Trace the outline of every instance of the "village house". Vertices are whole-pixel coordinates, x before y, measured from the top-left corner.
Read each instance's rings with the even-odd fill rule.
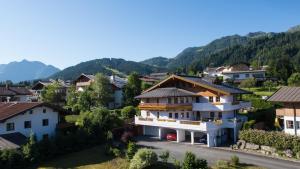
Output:
[[[224,82],[225,81],[227,80],[231,80],[235,83],[239,83],[244,80],[250,78],[255,78],[259,83],[265,81],[266,79],[266,72],[265,67],[263,67],[260,69],[254,69],[247,64],[243,63],[238,63],[240,64],[234,64],[230,66],[224,67],[226,66],[223,66],[215,68],[206,68],[206,70],[204,70],[204,75],[212,77],[223,77]]]
[[[39,102],[7,102],[5,103],[0,103],[0,148],[6,145],[2,143],[8,142],[12,139],[18,142],[22,143],[22,137],[25,138],[29,137],[32,133],[36,136],[37,140],[54,136],[57,126],[60,120],[60,111],[59,109],[48,104],[43,103]]]
[[[56,83],[59,84],[60,87],[59,90],[56,91],[61,94],[62,98],[62,102],[64,102],[66,99],[67,91],[70,86],[70,82],[68,81],[64,81],[59,79],[57,80],[50,79],[49,81],[40,81],[34,84],[31,90],[34,96],[33,97],[34,100],[36,101],[40,101],[41,99],[41,95],[44,89],[48,86]]]
[[[282,87],[276,92],[271,96],[269,97],[268,101],[281,103],[284,107],[276,109],[276,122],[279,123],[285,133],[293,135],[300,135],[300,87]]]
[[[236,142],[240,128],[247,118],[238,114],[239,110],[250,107],[252,103],[243,101],[241,99],[242,94],[247,94],[250,92],[236,88],[219,84],[219,85],[208,82],[203,80],[199,77],[191,76],[172,75],[142,93],[142,94],[135,97],[140,100],[139,108],[141,111],[141,115],[135,117],[135,124],[143,126],[143,134],[156,137],[160,139],[164,139],[170,134],[175,135],[176,142],[190,141],[191,144],[197,143],[201,139],[205,139],[208,147],[213,147],[228,143]]]
[[[126,85],[127,81],[128,80],[119,77],[115,75],[111,75],[113,76],[108,76],[108,78],[110,81],[113,93],[113,103],[112,101],[109,105],[109,108],[118,108],[122,106],[123,102],[123,87]],[[81,74],[75,81],[76,91],[82,92],[83,91],[87,88],[94,82],[95,78],[95,76],[93,75]]]
[[[23,87],[18,87],[6,85],[7,86],[1,86],[0,89],[0,102],[7,102],[14,101],[23,102],[27,102],[31,101],[32,96],[33,94],[27,88]]]

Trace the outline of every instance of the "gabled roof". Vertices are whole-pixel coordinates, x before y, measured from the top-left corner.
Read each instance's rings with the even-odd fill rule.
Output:
[[[39,107],[44,106],[52,108],[56,110],[59,110],[59,108],[42,102],[1,102],[0,105],[0,121],[3,121],[8,119],[25,112],[36,107]]]
[[[300,102],[300,87],[281,87],[281,88],[271,95],[267,100],[273,102],[289,102],[293,103]]]
[[[0,96],[7,96],[22,95],[30,95],[32,94],[27,88],[23,87],[9,87],[11,86],[7,87],[6,86],[4,87],[0,87]]]
[[[196,96],[196,93],[191,92],[186,90],[173,87],[169,87],[171,88],[158,88],[142,94],[134,98],[140,99],[143,98],[155,98],[172,97],[181,97],[192,96]]]
[[[0,150],[7,149],[15,149],[19,148],[23,145],[26,144],[27,140],[27,137],[22,134],[18,132],[16,132],[14,133],[4,134],[0,135]]]
[[[251,92],[227,85],[223,84],[214,84],[201,79],[201,77],[191,76],[176,75],[172,75],[167,78],[159,83],[155,85],[143,92],[144,93],[148,92],[159,87],[162,84],[171,79],[175,78],[183,81],[209,89],[215,91],[225,94],[247,94],[251,93]]]

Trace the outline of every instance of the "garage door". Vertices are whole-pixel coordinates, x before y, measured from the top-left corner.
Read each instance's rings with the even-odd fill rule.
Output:
[[[145,131],[144,135],[153,136],[158,137],[159,135],[159,128],[157,127],[149,126],[145,126]]]

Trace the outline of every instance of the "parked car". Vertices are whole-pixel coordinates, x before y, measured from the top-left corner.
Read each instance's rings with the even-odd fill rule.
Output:
[[[202,135],[199,139],[199,143],[207,144],[207,135]]]
[[[167,135],[166,139],[169,141],[176,141],[177,139],[177,134],[175,133],[171,133],[167,134]]]

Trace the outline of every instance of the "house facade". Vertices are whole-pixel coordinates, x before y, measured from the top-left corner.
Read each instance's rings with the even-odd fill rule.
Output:
[[[264,68],[260,69],[254,69],[249,66],[246,64],[241,63],[239,64],[235,64],[227,67],[221,66],[223,67],[211,68],[206,68],[206,70],[204,72],[205,75],[213,77],[218,76],[223,77],[224,82],[225,81],[228,80],[231,80],[236,83],[239,83],[244,80],[250,78],[255,78],[258,82],[265,81],[266,79],[266,71]]]
[[[276,121],[281,127],[284,132],[288,134],[295,135],[299,136],[300,134],[300,87],[282,87],[269,98],[268,101],[273,102],[277,102],[282,104],[282,108],[280,108],[276,109]]]
[[[241,94],[247,94],[248,92],[240,89],[222,85],[218,85],[205,81],[198,77],[171,75],[171,76],[145,91],[136,98],[141,100],[138,108],[141,110],[141,115],[135,117],[135,125],[143,125],[143,131],[144,135],[148,135],[164,139],[167,134],[172,133],[176,134],[177,142],[189,141],[192,144],[198,142],[199,138],[206,138],[208,147],[216,146],[230,142],[235,142],[237,139],[238,132],[246,118],[237,114],[239,110],[250,107],[252,103],[241,101]]]
[[[28,89],[24,87],[20,87],[5,85],[7,86],[4,86],[0,87],[0,102],[7,102],[14,101],[23,102],[27,102],[31,101],[33,94],[33,93],[28,90]]]
[[[37,102],[10,102],[8,103],[0,103],[0,136],[10,134],[19,133],[27,137],[29,137],[31,133],[35,134],[37,140],[41,140],[41,139],[49,137],[54,136],[57,126],[59,122],[59,113],[57,109],[49,105],[43,103]]]
[[[109,103],[109,108],[117,108],[122,106],[123,102],[123,88],[126,84],[127,83],[126,79],[121,78],[115,75],[111,75],[113,76],[108,76],[108,80],[109,79],[111,84],[111,88],[113,92],[113,102]],[[79,92],[81,92],[88,88],[94,81],[95,80],[95,76],[93,75],[81,74],[75,81],[76,90]]]

